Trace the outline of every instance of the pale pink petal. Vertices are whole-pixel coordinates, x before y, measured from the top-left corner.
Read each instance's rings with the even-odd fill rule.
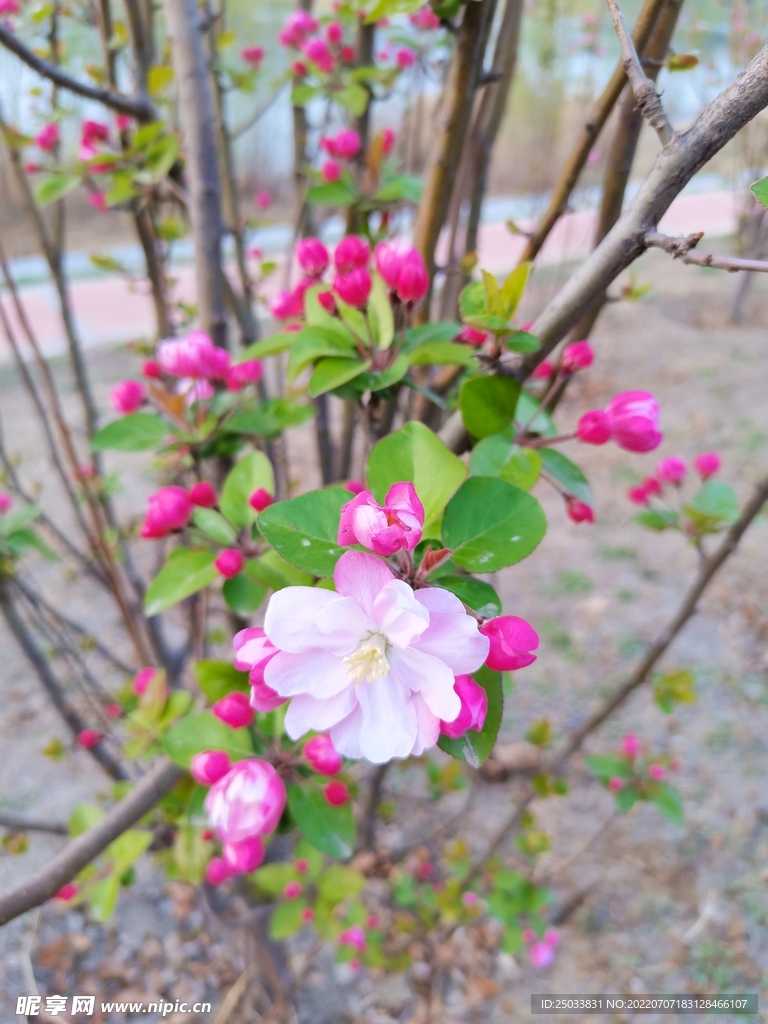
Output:
[[[360,733],[363,721],[363,714],[360,704],[356,702],[353,711],[330,729],[330,736],[337,751],[347,758],[358,759],[363,756],[360,745]]]
[[[317,613],[337,600],[339,595],[324,589],[295,586],[291,586],[276,592],[272,596],[266,611],[264,628],[268,637],[280,650],[294,653],[298,653],[314,648],[327,646],[328,639],[327,634],[318,628],[316,621]]]
[[[315,650],[301,654],[279,653],[273,657],[264,670],[264,680],[267,685],[282,697],[292,697],[299,694],[308,694],[319,699],[324,699],[335,695],[353,682],[347,670],[347,666],[336,653],[320,650]]]
[[[392,484],[387,494],[384,503],[386,508],[391,508],[412,513],[418,526],[424,525],[424,509],[412,483],[405,482]]]
[[[462,604],[456,596],[440,588],[430,588],[417,591],[414,598],[428,610],[430,615],[429,626],[414,643],[418,650],[444,661],[455,675],[470,674],[480,668],[488,654],[489,642],[479,631],[476,621],[465,612]]]
[[[386,675],[357,687],[357,696],[364,716],[360,732],[360,746],[363,756],[372,763],[385,763],[395,757],[407,757],[415,743],[417,731],[416,713],[408,687]]]
[[[439,719],[450,722],[457,717],[461,709],[461,701],[454,688],[454,676],[451,670],[438,658],[414,649],[401,650],[393,649],[388,652],[391,676],[414,692],[420,693],[432,712]]]
[[[391,643],[399,647],[405,647],[414,642],[429,626],[429,612],[417,601],[411,588],[404,581],[392,580],[381,591],[373,603],[372,618],[378,630],[387,636]]]
[[[361,638],[373,629],[373,623],[353,597],[337,597],[337,600],[316,614],[317,627],[329,638],[324,643],[324,647],[331,647],[338,654],[348,654],[355,650]]]
[[[285,722],[286,733],[295,740],[310,730],[328,730],[347,717],[357,704],[356,688],[350,684],[348,688],[327,699],[318,699],[304,694],[293,698],[286,713]],[[340,753],[345,754],[347,752],[337,747]]]
[[[362,552],[349,551],[343,554],[337,562],[334,572],[334,581],[337,593],[347,597],[352,597],[356,599],[367,615],[371,615],[374,600],[383,587],[394,579],[394,575],[384,562],[376,556]]]
[[[440,733],[440,719],[433,714],[426,702],[419,694],[414,694],[413,703],[417,718],[417,734],[415,743],[411,751],[412,756],[419,756],[437,743]]]

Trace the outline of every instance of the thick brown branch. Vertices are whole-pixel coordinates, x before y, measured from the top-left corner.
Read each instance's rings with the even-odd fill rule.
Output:
[[[673,237],[650,231],[644,238],[648,247],[661,249],[686,264],[725,270],[731,272],[745,271],[763,273],[768,273],[768,262],[716,255],[715,254],[692,251],[703,236],[702,232],[683,237]]]
[[[183,775],[183,769],[164,757],[148,771],[126,797],[112,808],[100,822],[68,844],[51,862],[17,889],[0,898],[0,926],[50,899],[65,884],[70,881],[111,843],[150,810],[166,794],[172,789]]]
[[[655,85],[647,76],[628,30],[617,0],[607,0],[608,8],[613,20],[622,55],[623,65],[634,94],[635,100],[644,117],[657,133],[662,144],[666,145],[675,135],[665,112]]]
[[[154,120],[157,116],[152,104],[147,99],[127,97],[117,93],[81,82],[72,78],[55,65],[37,56],[34,52],[27,48],[15,34],[5,26],[0,24],[0,43],[13,53],[33,70],[56,85],[85,98],[93,100],[119,112],[134,117],[139,121],[146,122]]]

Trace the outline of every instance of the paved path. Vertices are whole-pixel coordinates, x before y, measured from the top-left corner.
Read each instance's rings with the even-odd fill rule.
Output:
[[[84,280],[73,280],[71,293],[79,334],[85,348],[112,346],[153,336],[155,325],[152,302],[145,281],[131,283],[121,276],[105,275]],[[734,232],[738,213],[736,196],[728,191],[705,194],[680,195],[674,202],[659,226],[663,232],[678,235],[704,230],[710,237],[727,236]],[[33,284],[22,289],[26,309],[44,353],[54,357],[67,351],[54,287],[48,284]],[[551,234],[539,258],[541,264],[552,264],[581,257],[590,251],[595,218],[594,212],[573,212],[562,218]],[[481,226],[479,236],[480,265],[496,274],[504,273],[513,266],[522,250],[525,240],[510,234],[503,223],[486,223]],[[173,267],[176,298],[188,302],[195,302],[194,271],[190,264]],[[8,363],[13,358],[4,337],[0,339],[0,363]],[[8,297],[4,295],[3,302],[20,340],[22,336]],[[268,298],[278,287],[279,272],[266,292]],[[519,225],[525,229],[530,225],[522,220]]]

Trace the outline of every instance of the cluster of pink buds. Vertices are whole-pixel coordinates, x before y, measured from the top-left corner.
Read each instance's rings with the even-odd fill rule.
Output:
[[[318,21],[305,11],[296,11],[289,16],[283,29],[278,36],[278,41],[282,46],[300,51],[315,73],[330,75],[336,70],[338,63],[349,64],[355,60],[355,51],[353,46],[344,44],[344,27],[340,22],[333,21],[326,25],[323,34],[314,35],[320,27]],[[292,70],[295,77],[304,77],[311,71],[302,59],[293,62]]]
[[[321,149],[330,157],[323,162],[320,168],[320,175],[326,183],[334,182],[340,179],[343,170],[342,163],[347,163],[357,156],[361,148],[361,139],[358,133],[352,129],[345,129],[338,132],[333,136],[326,136],[321,139]]]
[[[577,424],[576,437],[585,444],[600,445],[612,441],[625,450],[636,452],[646,452],[657,448],[663,437],[659,429],[659,408],[657,400],[652,394],[642,391],[630,391],[621,393],[614,397],[603,410],[593,410],[582,415]]]
[[[669,770],[665,764],[651,760],[645,765],[637,763],[643,751],[643,746],[638,736],[632,732],[623,736],[620,749],[621,756],[627,761],[635,773],[635,784],[646,774],[651,781],[658,782],[664,780],[667,776]],[[612,776],[607,781],[607,786],[610,791],[617,793],[632,784],[632,780],[618,776]],[[679,762],[675,759],[668,763],[672,770],[679,770]]]
[[[242,49],[241,54],[242,59],[254,69],[258,69],[266,54],[265,48],[259,46],[249,46]]]
[[[145,363],[145,375],[156,376],[156,368],[169,376],[199,383],[202,387],[193,390],[196,398],[211,397],[213,390],[210,386],[211,381],[221,382],[231,391],[239,391],[247,384],[259,382],[263,374],[263,366],[259,360],[250,360],[232,365],[230,354],[224,349],[215,345],[210,337],[203,331],[193,330],[185,337],[178,339],[166,339],[158,344],[156,365],[153,360],[148,375]]]
[[[426,295],[429,289],[429,275],[420,253],[414,247],[399,241],[381,243],[376,247],[375,258],[376,268],[393,295],[406,305],[411,305],[421,301]]]
[[[594,352],[589,341],[583,340],[568,344],[563,351],[559,369],[560,374],[570,376],[580,370],[590,367],[594,361]],[[532,379],[536,380],[543,379],[549,379],[558,372],[558,367],[547,359],[538,364],[532,375]]]
[[[431,31],[439,28],[441,24],[439,16],[434,13],[430,6],[426,5],[408,17],[412,25],[421,31]]]
[[[550,966],[554,961],[556,948],[560,941],[559,933],[551,929],[546,931],[541,940],[537,939],[535,932],[531,929],[526,929],[522,935],[527,946],[529,958],[532,966],[537,969],[544,969]]]
[[[81,138],[79,156],[80,160],[88,162],[98,156],[97,143],[105,143],[109,141],[110,135],[109,125],[104,123],[90,120],[85,120],[81,127]]]
[[[252,872],[260,865],[265,856],[264,837],[275,830],[285,807],[287,795],[284,783],[272,765],[256,758],[239,761],[232,765],[225,751],[203,751],[192,758],[190,770],[193,777],[200,785],[211,786],[204,805],[210,821],[223,845],[221,857],[214,857],[209,863],[205,876],[210,884],[218,885],[233,875]]]
[[[640,505],[649,505],[651,498],[661,495],[665,485],[679,489],[688,473],[688,466],[681,456],[669,456],[659,461],[655,468],[655,474],[646,478],[642,483],[629,489],[627,496],[632,503]],[[693,465],[700,478],[705,481],[718,472],[721,465],[720,455],[713,452],[699,454],[695,459]]]

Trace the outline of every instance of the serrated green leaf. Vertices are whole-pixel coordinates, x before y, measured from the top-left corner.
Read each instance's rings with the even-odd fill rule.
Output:
[[[95,450],[143,451],[158,447],[170,432],[168,424],[156,414],[147,412],[137,412],[113,421],[96,433],[91,439],[91,447]]]
[[[585,767],[602,780],[607,780],[613,777],[628,779],[632,777],[632,767],[625,758],[611,755],[587,755],[584,759]]]
[[[470,461],[470,472],[472,476],[497,476],[524,490],[529,491],[537,481],[542,467],[542,456],[538,449],[517,446],[511,443],[511,439],[514,435],[514,428],[511,426],[502,432],[485,437],[473,448]]]
[[[444,341],[435,341],[426,343],[413,349],[408,355],[410,365],[454,365],[468,367],[477,367],[477,356],[474,350],[465,345]]]
[[[263,602],[266,596],[266,587],[253,579],[246,573],[242,572],[224,582],[222,589],[222,594],[229,608],[242,618],[248,618],[253,615]]]
[[[196,507],[193,513],[192,520],[195,526],[208,537],[225,546],[231,546],[236,542],[237,532],[230,522],[220,513],[213,509],[201,507]]]
[[[344,549],[337,545],[341,508],[351,497],[349,492],[339,488],[330,488],[323,490],[310,492],[301,496],[274,504],[261,513],[259,519],[259,529],[278,554],[293,566],[314,576],[332,577],[335,566]]]
[[[215,554],[207,550],[180,548],[173,552],[168,562],[148,587],[145,597],[145,611],[148,616],[155,615],[211,584],[218,574],[214,564]]]
[[[355,823],[350,802],[340,806],[333,806],[328,803],[320,786],[313,782],[307,781],[300,784],[292,784],[288,786],[288,807],[293,818],[306,840],[317,849],[331,857],[339,859],[347,859],[353,853],[355,838]]]
[[[341,386],[353,380],[370,367],[371,360],[362,361],[354,358],[346,358],[334,357],[332,358],[321,358],[317,363],[312,373],[309,384],[309,391],[312,397],[316,397]]]
[[[550,447],[545,447],[539,449],[541,455],[543,470],[556,480],[565,490],[569,494],[591,507],[594,505],[594,497],[589,484],[581,469],[560,452]]]
[[[281,941],[289,938],[300,930],[304,923],[302,915],[307,905],[304,899],[289,900],[279,903],[273,912],[269,924],[269,935],[273,940]]]
[[[768,177],[764,177],[751,185],[750,190],[758,202],[763,206],[768,209]]]
[[[668,783],[661,781],[653,783],[649,793],[649,800],[671,820],[681,822],[684,818],[684,812],[679,793]]]
[[[198,684],[210,703],[214,703],[232,691],[250,692],[250,685],[248,679],[248,672],[238,670],[231,663],[212,659],[200,659],[195,664],[194,669]]]
[[[335,207],[351,205],[356,200],[356,195],[351,185],[344,181],[340,181],[311,185],[307,192],[307,200],[309,204]]]
[[[42,207],[62,198],[77,187],[81,181],[81,176],[61,173],[52,173],[40,180],[35,189],[37,203]]]
[[[497,375],[470,378],[463,383],[459,395],[459,405],[464,424],[472,437],[481,438],[501,432],[513,421],[520,392],[520,384],[511,377]]]

